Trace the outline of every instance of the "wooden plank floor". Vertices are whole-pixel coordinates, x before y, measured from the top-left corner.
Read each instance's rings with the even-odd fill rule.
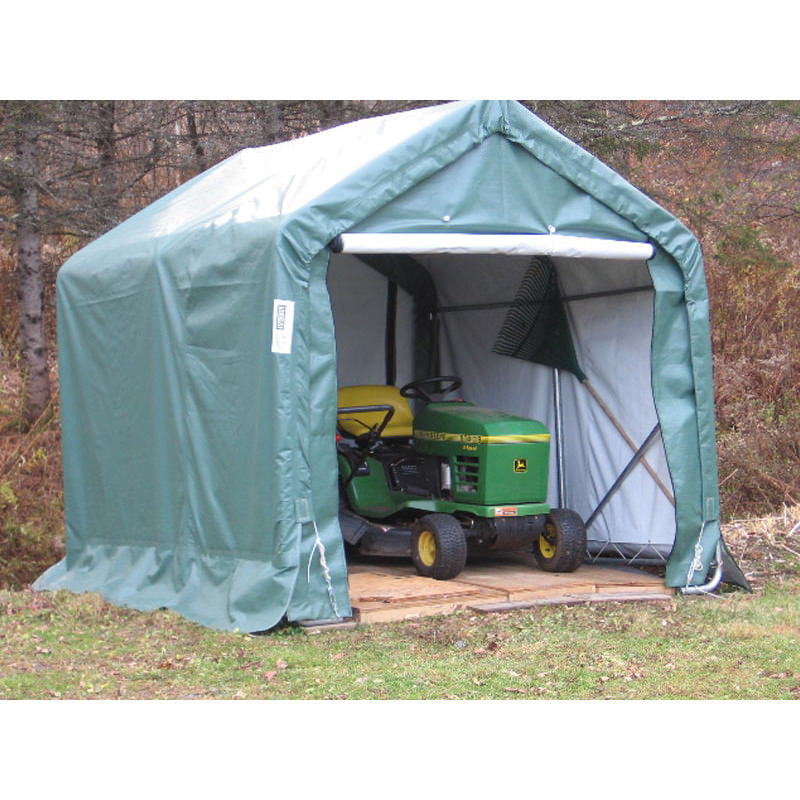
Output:
[[[667,599],[674,595],[674,590],[666,587],[663,579],[635,568],[585,564],[573,573],[547,573],[538,568],[532,556],[517,553],[500,555],[475,563],[470,563],[455,580],[441,581],[418,576],[410,562],[403,559],[352,559],[348,566],[351,602],[354,621],[365,623],[393,621],[453,612],[465,609],[483,613],[555,603],[601,602],[610,600]]]

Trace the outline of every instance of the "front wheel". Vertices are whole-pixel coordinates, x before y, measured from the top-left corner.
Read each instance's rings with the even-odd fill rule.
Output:
[[[569,509],[553,509],[546,517],[544,528],[534,546],[534,554],[539,565],[543,570],[551,572],[573,572],[584,562],[586,551],[586,529],[580,516]]]
[[[411,545],[412,560],[417,571],[421,576],[444,580],[452,579],[462,571],[466,563],[467,553],[466,537],[460,523],[453,517],[447,514],[430,514],[415,522],[412,528]]]

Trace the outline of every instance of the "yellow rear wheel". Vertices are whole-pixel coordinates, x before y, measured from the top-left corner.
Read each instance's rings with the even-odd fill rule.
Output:
[[[549,523],[540,535],[539,540],[539,551],[543,558],[550,559],[554,557],[557,551],[557,533],[554,527]]]
[[[544,527],[534,546],[534,554],[539,565],[543,570],[554,572],[571,572],[577,569],[585,560],[587,539],[585,526],[579,515],[568,509],[552,509],[546,518]]]

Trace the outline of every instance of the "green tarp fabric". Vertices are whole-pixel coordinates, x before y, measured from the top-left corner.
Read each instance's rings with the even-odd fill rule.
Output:
[[[720,535],[708,307],[701,252],[696,240],[677,220],[603,164],[514,102],[489,101],[451,104],[355,123],[278,146],[243,151],[159,200],[73,256],[59,272],[57,287],[67,555],[37,581],[35,588],[101,592],[110,601],[142,609],[170,608],[207,626],[248,631],[266,630],[279,622],[350,615],[346,565],[339,527],[335,446],[336,340],[326,281],[330,240],[346,231],[411,232],[437,231],[546,233],[551,224],[559,233],[654,242],[657,253],[648,265],[656,291],[653,348],[653,390],[676,495],[676,537],[666,576],[671,587],[704,581]]]

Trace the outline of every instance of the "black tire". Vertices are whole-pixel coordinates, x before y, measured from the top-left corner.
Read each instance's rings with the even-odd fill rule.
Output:
[[[444,580],[452,579],[462,571],[466,563],[467,553],[466,537],[460,523],[453,517],[447,514],[430,514],[415,522],[412,527],[411,544],[412,560],[417,571],[421,576]]]
[[[573,572],[584,562],[586,554],[586,529],[581,517],[576,513],[567,509],[552,509],[546,518],[544,528],[534,545],[534,554],[539,565],[543,570],[551,572]]]

